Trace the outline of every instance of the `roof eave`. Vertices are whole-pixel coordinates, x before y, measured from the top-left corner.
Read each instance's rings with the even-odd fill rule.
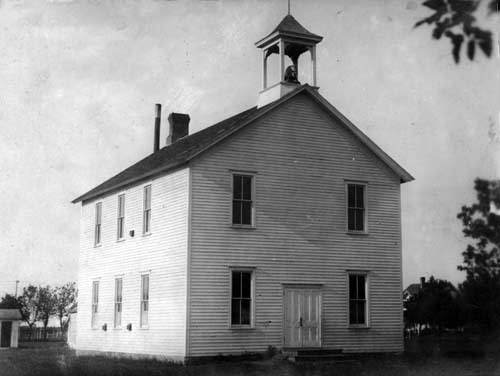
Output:
[[[187,164],[187,162],[179,162],[172,164],[168,165],[149,171],[146,173],[130,179],[128,179],[114,186],[104,189],[95,192],[91,194],[89,194],[90,191],[74,199],[71,203],[75,204],[79,202],[83,202],[91,200],[100,196],[103,196],[112,192],[141,181],[147,179],[164,172],[175,169]]]
[[[287,37],[299,39],[307,42],[311,42],[311,44],[315,44],[322,41],[323,37],[318,35],[313,34],[309,35],[298,33],[288,32],[276,31],[261,39],[255,43],[256,47],[260,48],[264,47],[268,44],[273,42],[281,37]]]

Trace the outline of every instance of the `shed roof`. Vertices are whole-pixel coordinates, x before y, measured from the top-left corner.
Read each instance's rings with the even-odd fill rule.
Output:
[[[21,320],[22,318],[21,314],[19,310],[20,309],[0,309],[0,320]]]
[[[402,183],[413,180],[412,176],[383,151],[324,98],[318,93],[317,89],[305,83],[281,98],[262,107],[253,107],[193,134],[184,137],[172,144],[164,147],[87,192],[72,201],[74,203],[90,200],[97,197],[168,171],[180,167],[229,136],[300,93],[307,94],[330,114],[337,119],[346,127],[364,144],[399,176]]]

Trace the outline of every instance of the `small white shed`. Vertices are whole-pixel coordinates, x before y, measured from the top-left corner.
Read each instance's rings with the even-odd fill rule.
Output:
[[[0,347],[4,348],[11,347],[17,347],[18,343],[19,325],[22,318],[20,311],[17,309],[0,309]]]

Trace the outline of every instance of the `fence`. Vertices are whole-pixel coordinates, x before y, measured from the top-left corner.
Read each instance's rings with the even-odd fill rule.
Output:
[[[19,342],[34,341],[65,341],[65,337],[60,327],[48,327],[45,329],[42,327],[37,327],[31,328],[24,326],[19,327]],[[46,331],[46,336],[44,335]]]

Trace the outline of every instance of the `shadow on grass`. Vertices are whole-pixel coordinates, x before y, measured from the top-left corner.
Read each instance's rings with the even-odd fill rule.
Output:
[[[163,375],[182,376],[186,375],[227,376],[262,376],[267,375],[282,376],[362,375],[366,376],[379,375],[389,376],[404,375],[420,376],[429,375],[457,376],[462,375],[500,375],[500,346],[494,351],[476,338],[453,336],[443,336],[439,338],[429,336],[413,338],[407,342],[407,351],[403,354],[372,354],[351,356],[343,360],[314,361],[299,363],[292,363],[277,357],[248,354],[238,357],[215,357],[207,362],[183,365],[150,359],[138,360],[123,358],[113,358],[102,356],[78,356],[64,344],[51,342],[47,343],[21,344],[20,349],[11,349],[0,351],[0,376],[48,375],[107,376]]]

